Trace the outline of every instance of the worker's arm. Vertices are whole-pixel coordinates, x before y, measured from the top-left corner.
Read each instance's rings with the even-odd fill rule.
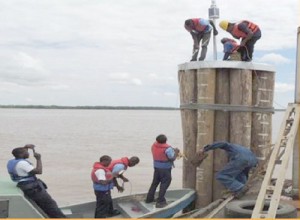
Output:
[[[28,173],[33,174],[42,174],[42,167],[41,154],[35,152],[34,155],[34,156],[36,159],[36,167]]]
[[[230,53],[226,53],[228,52],[224,53],[223,60],[228,60],[228,59],[230,55]]]
[[[207,145],[203,148],[203,152],[206,152],[210,150],[214,150],[220,148],[225,148],[229,146],[229,143],[227,142],[215,142],[212,144]]]
[[[177,154],[181,151],[177,148],[170,147],[168,148],[167,148],[165,152],[169,160],[172,161],[176,160],[177,156],[179,155]]]
[[[247,37],[246,35],[246,38],[243,38],[240,44],[240,46],[245,46],[245,45],[247,42],[248,41],[252,38],[254,33],[250,30],[245,22],[242,23],[238,25],[238,29],[245,33],[246,33]]]
[[[95,173],[96,176],[98,180],[97,182],[103,185],[106,185],[112,182],[114,177],[114,175],[113,175],[110,177],[109,178],[107,177],[104,169],[98,169]]]
[[[124,174],[120,174],[119,177],[121,179],[125,182],[129,182],[129,180],[124,176],[122,175]]]
[[[36,159],[36,167],[29,172],[29,173],[34,175],[35,174],[42,174],[42,167],[41,154],[35,152],[35,145],[31,144],[27,144],[23,147],[28,150],[29,150],[29,149],[33,151],[33,155]]]
[[[124,188],[118,184],[118,182],[116,178],[113,178],[113,182],[116,187],[119,193],[120,191],[122,193],[124,190]]]
[[[211,20],[209,20],[209,22],[213,29],[213,34],[216,35],[218,34],[218,32],[213,21]]]

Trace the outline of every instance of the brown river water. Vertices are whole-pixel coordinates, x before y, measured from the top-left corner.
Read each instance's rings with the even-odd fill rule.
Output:
[[[158,134],[163,133],[167,135],[169,144],[182,150],[182,136],[180,111],[144,110],[60,110],[38,109],[0,109],[0,144],[1,148],[0,161],[0,177],[8,177],[6,166],[7,160],[12,158],[11,152],[12,148],[23,146],[30,143],[36,145],[36,151],[42,154],[43,174],[38,176],[47,183],[49,192],[60,206],[65,205],[95,200],[90,175],[92,165],[102,155],[107,154],[113,158],[136,156],[140,157],[140,163],[136,166],[128,169],[124,175],[131,181],[125,184],[125,191],[121,194],[114,189],[113,196],[127,195],[147,191],[151,184],[153,172],[151,146]],[[182,160],[177,160],[171,174],[173,178],[170,189],[182,188]],[[273,134],[277,132],[280,125],[283,113],[279,112],[273,119]],[[36,162],[31,153],[30,161]]]

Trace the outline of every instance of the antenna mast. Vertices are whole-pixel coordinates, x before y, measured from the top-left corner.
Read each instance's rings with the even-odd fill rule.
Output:
[[[216,0],[212,0],[211,3],[211,8],[210,6],[208,13],[209,11],[209,19],[213,21],[213,22],[216,27],[216,19],[220,18],[219,17],[219,8],[217,8],[216,4]],[[217,60],[217,50],[216,41],[216,37],[217,36],[213,35],[213,50],[214,60]]]

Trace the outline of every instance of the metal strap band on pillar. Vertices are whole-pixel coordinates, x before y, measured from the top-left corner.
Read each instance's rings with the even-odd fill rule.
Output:
[[[180,109],[190,109],[195,110],[199,109],[208,110],[230,111],[243,112],[253,112],[270,113],[274,113],[274,108],[272,107],[265,107],[249,106],[239,105],[219,104],[204,104],[194,103],[190,103],[188,104],[184,104],[180,105]]]

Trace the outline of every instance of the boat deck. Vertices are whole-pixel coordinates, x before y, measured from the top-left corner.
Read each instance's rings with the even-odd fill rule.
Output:
[[[11,179],[5,178],[7,179],[0,178],[0,218],[20,218],[21,215],[23,219],[24,218],[43,218],[45,217],[35,204],[32,204],[29,200],[24,197],[23,193],[20,189],[15,186],[17,185],[10,180]]]

